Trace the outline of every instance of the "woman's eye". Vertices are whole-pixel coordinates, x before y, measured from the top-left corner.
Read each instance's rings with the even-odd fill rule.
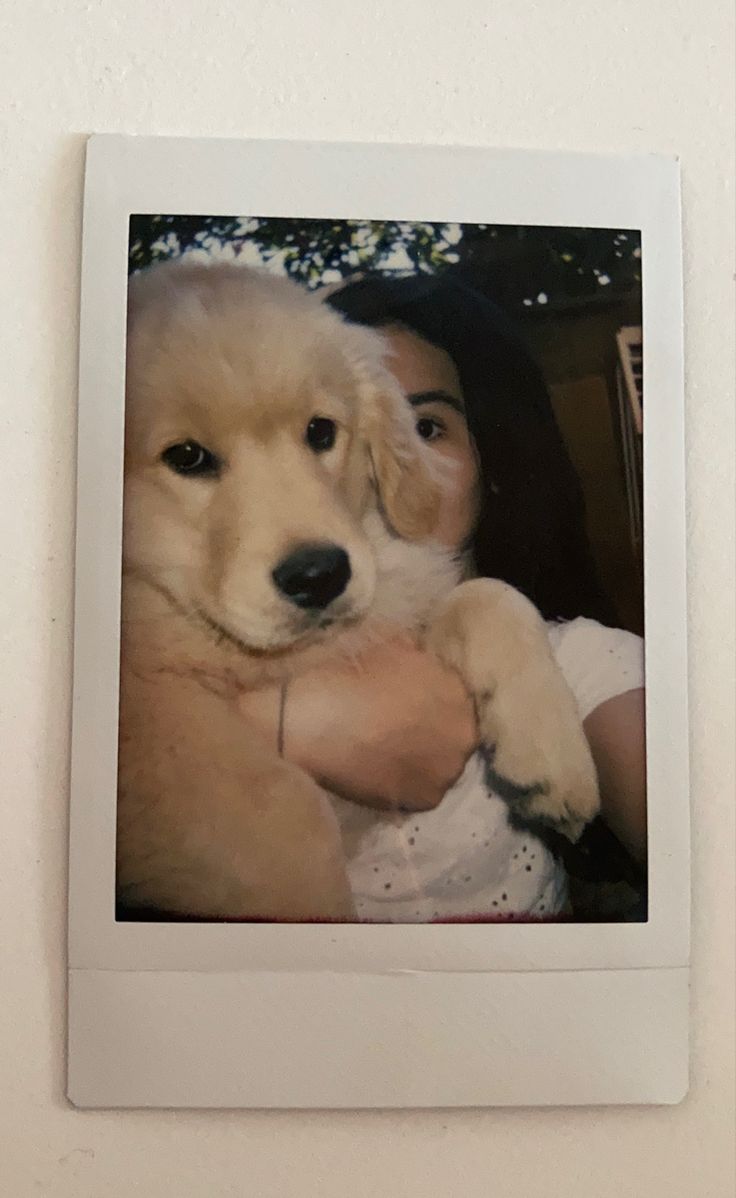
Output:
[[[212,477],[220,473],[221,462],[213,453],[197,442],[193,441],[186,441],[171,446],[162,453],[161,460],[175,473],[192,477]]]
[[[442,422],[434,418],[425,416],[420,418],[415,425],[419,436],[428,441],[434,440],[441,436],[446,430]]]
[[[315,453],[322,453],[328,451],[334,446],[337,434],[337,427],[334,421],[328,418],[314,417],[308,424],[305,435],[306,442]]]

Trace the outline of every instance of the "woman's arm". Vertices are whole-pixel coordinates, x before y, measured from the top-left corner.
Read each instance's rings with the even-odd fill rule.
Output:
[[[603,818],[624,846],[640,864],[646,865],[647,850],[646,765],[644,689],[635,689],[616,696],[600,704],[584,721],[584,727],[598,772]]]
[[[358,663],[310,672],[289,683],[284,722],[284,753],[329,791],[379,809],[427,810],[436,806],[462,771],[478,740],[472,703],[458,676],[429,654],[403,641],[372,648]],[[249,722],[275,745],[278,727],[279,691],[269,690],[242,695],[239,709]]]
[[[285,713],[285,755],[330,791],[376,808],[425,810],[436,806],[461,772],[478,741],[472,705],[458,677],[430,655],[403,642],[374,648],[358,666],[311,672],[290,683]],[[644,689],[635,689],[602,702],[583,722],[598,773],[603,817],[637,862],[646,863],[647,843],[644,702]],[[276,745],[279,717],[279,690],[271,689],[242,695],[239,701],[241,713],[270,742]]]

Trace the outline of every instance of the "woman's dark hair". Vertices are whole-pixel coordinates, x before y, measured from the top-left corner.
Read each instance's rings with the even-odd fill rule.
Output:
[[[581,486],[556,422],[545,381],[513,326],[492,301],[451,274],[403,277],[367,276],[332,293],[327,302],[351,321],[373,327],[399,324],[448,353],[457,368],[464,396],[468,425],[479,454],[482,480],[480,514],[471,545],[476,568],[480,575],[501,578],[527,595],[547,619],[569,619],[582,615],[615,624],[615,614],[598,581],[585,526],[585,513]]]

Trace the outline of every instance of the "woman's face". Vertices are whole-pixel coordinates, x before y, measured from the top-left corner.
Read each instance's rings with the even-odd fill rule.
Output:
[[[434,535],[441,544],[453,549],[461,547],[473,529],[478,514],[479,498],[479,473],[477,453],[468,429],[459,378],[453,362],[447,353],[412,332],[397,326],[389,326],[381,330],[389,341],[392,353],[387,363],[415,412],[417,432],[449,467],[440,472],[440,482],[443,492],[440,516]]]

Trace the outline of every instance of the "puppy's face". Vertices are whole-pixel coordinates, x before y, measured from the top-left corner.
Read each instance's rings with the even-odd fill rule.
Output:
[[[344,325],[333,312],[292,284],[232,266],[195,267],[178,265],[156,268],[132,282],[128,340],[124,561],[127,569],[143,574],[185,611],[204,619],[214,630],[252,651],[276,652],[319,637],[321,630],[358,621],[370,610],[375,586],[375,562],[361,525],[375,477],[388,518],[406,536],[430,532],[435,495],[402,397],[381,364],[381,343],[373,334]]]

